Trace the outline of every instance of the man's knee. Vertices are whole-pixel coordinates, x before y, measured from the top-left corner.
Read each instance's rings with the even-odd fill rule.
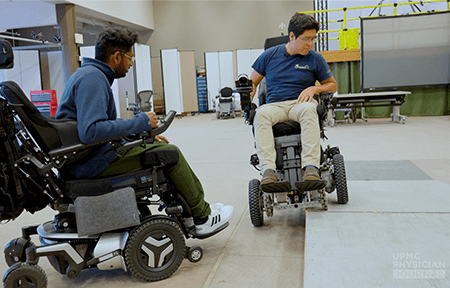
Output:
[[[255,122],[254,120],[255,125],[258,125],[262,123],[266,123],[271,121],[271,115],[269,110],[268,109],[264,109],[260,108],[262,109],[258,109],[256,114],[255,117]]]
[[[317,106],[316,104],[311,102],[306,102],[308,103],[299,103],[295,110],[297,117],[301,118],[306,117],[318,117],[317,110]]]

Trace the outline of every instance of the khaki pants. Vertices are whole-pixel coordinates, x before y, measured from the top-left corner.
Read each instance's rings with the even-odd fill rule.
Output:
[[[297,103],[297,100],[291,100],[280,102],[265,104],[258,108],[255,118],[255,128],[256,148],[258,157],[261,164],[261,172],[270,169],[276,170],[276,154],[274,146],[274,138],[272,130],[272,126],[279,122],[294,121],[300,123],[301,129],[302,153],[301,151],[302,167],[310,165],[317,167],[320,165],[320,131],[317,112],[317,101],[312,98],[311,102]]]

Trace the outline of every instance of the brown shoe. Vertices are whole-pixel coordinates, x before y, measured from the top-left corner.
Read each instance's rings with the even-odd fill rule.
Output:
[[[320,178],[316,169],[310,167],[310,168],[305,169],[303,172],[303,181],[316,181],[320,180]]]
[[[261,182],[261,186],[262,185],[273,183],[278,181],[278,178],[276,174],[273,170],[269,169],[267,169],[263,174]]]

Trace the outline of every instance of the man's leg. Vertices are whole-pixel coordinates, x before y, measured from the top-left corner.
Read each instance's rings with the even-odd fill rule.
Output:
[[[304,169],[307,166],[313,166],[317,168],[320,166],[320,131],[317,112],[317,103],[314,99],[310,101],[312,102],[307,102],[295,104],[289,112],[289,119],[300,123],[301,128],[302,150],[301,154],[302,160],[302,165]]]
[[[121,157],[120,157],[98,176],[102,177],[138,171],[143,169],[139,156],[147,150],[160,149],[176,149],[179,153],[179,161],[171,167],[167,169],[168,173],[167,174],[170,178],[171,182],[176,188],[183,195],[192,211],[193,217],[196,218],[206,218],[211,212],[210,206],[204,199],[204,190],[199,180],[189,165],[181,151],[177,146],[168,144],[164,141],[160,142],[155,142],[151,144],[147,144],[145,148],[141,147],[134,147]]]
[[[276,167],[275,163],[276,159],[276,153],[274,147],[274,138],[272,130],[272,126],[280,122],[288,121],[288,116],[286,111],[288,111],[286,102],[290,101],[286,101],[282,102],[266,104],[258,108],[256,113],[254,122],[255,132],[256,148],[258,157],[261,164],[261,171],[265,172],[268,168],[276,171]]]

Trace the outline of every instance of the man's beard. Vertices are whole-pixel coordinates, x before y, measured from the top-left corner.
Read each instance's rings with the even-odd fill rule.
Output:
[[[115,79],[117,79],[125,77],[128,71],[115,71]]]

